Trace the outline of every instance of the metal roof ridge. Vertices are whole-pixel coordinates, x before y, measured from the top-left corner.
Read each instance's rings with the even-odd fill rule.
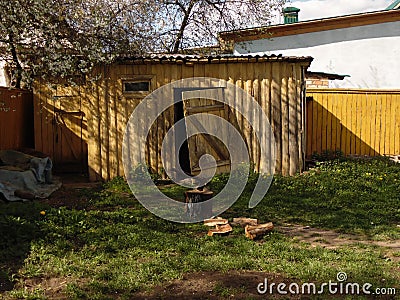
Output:
[[[384,14],[393,13],[393,11],[391,10],[386,9],[384,10],[375,11],[369,12],[363,12],[354,14],[342,15],[338,16],[321,18],[317,19],[306,20],[288,24],[281,23],[268,26],[260,26],[244,28],[234,30],[222,31],[218,33],[221,35],[228,35],[234,33],[244,32],[246,31],[265,30],[277,28],[282,27],[295,27],[296,25],[300,25],[310,23],[317,23],[325,21],[331,21],[337,19],[344,19],[354,17],[358,17],[363,16]],[[398,4],[400,7],[400,0],[397,0]]]
[[[209,59],[236,59],[241,58],[241,59],[245,58],[252,59],[263,58],[298,59],[304,59],[313,58],[310,56],[284,56],[281,54],[261,54],[263,55],[257,54],[241,54],[237,55],[231,54],[204,55],[180,54],[170,54],[167,53],[163,54],[153,54],[137,56],[121,56],[116,59],[123,60],[146,60],[150,59],[165,60],[175,60],[186,59],[190,60]]]

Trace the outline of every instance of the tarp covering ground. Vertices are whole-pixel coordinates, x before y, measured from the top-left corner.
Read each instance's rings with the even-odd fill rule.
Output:
[[[16,151],[10,150],[0,151],[0,198],[4,200],[11,201],[31,200],[49,197],[52,193],[61,187],[61,182],[52,176],[52,160],[48,157],[42,158],[33,156]]]

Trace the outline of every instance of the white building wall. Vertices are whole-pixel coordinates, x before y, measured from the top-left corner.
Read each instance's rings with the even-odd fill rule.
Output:
[[[354,88],[377,88],[400,89],[400,22],[389,22],[386,23],[325,31],[273,38],[237,43],[234,48],[234,54],[281,54],[285,56],[313,56],[314,60],[311,65],[309,71],[334,73],[351,76],[342,81],[331,81],[331,87]]]

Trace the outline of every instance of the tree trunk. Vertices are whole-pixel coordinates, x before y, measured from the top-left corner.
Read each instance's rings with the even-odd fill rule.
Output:
[[[14,63],[16,68],[15,74],[14,79],[15,77],[15,88],[21,88],[22,74],[23,69],[19,61],[17,51],[14,43],[13,34],[11,33],[9,33],[9,44],[12,57]]]
[[[194,1],[191,1],[189,4],[188,8],[185,10],[183,10],[184,16],[178,34],[174,43],[174,46],[172,52],[173,53],[175,54],[179,52],[179,50],[183,36],[184,32],[186,28],[189,23],[189,18],[192,10],[195,3]]]

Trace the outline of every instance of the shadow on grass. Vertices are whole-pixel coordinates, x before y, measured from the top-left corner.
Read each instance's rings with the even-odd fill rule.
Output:
[[[12,274],[16,274],[23,264],[26,257],[29,255],[32,241],[42,236],[41,232],[38,225],[38,222],[43,216],[39,213],[47,208],[39,203],[9,203],[1,202],[0,205],[0,292],[12,290],[14,285],[14,279]]]

